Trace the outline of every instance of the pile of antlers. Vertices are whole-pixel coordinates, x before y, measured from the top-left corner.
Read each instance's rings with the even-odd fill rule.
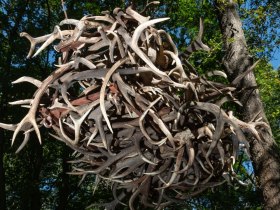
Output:
[[[103,11],[102,16],[84,16],[81,20],[67,19],[61,21],[51,34],[35,38],[26,33],[20,33],[30,41],[31,45],[28,57],[35,56],[56,40],[62,40],[53,48],[62,54],[57,69],[42,82],[30,77],[22,77],[12,83],[29,82],[39,87],[32,98],[9,103],[13,105],[20,105],[30,110],[20,123],[13,125],[0,123],[0,127],[14,131],[12,144],[19,132],[23,131],[25,137],[17,152],[23,148],[28,141],[31,131],[35,131],[40,143],[41,139],[39,128],[43,126],[49,129],[52,136],[63,142],[77,152],[77,158],[73,162],[73,174],[81,175],[94,174],[99,178],[112,183],[112,189],[115,200],[104,205],[108,208],[114,209],[117,204],[126,202],[132,210],[136,201],[147,207],[160,209],[178,200],[183,200],[195,195],[210,187],[235,180],[241,183],[236,177],[233,168],[241,143],[247,147],[249,146],[244,133],[248,133],[257,138],[261,138],[254,127],[267,125],[259,121],[245,123],[235,118],[231,112],[226,112],[220,107],[227,101],[239,102],[233,96],[235,87],[211,81],[206,77],[217,76],[227,77],[224,72],[214,71],[199,77],[188,61],[189,54],[198,50],[210,50],[201,40],[203,29],[201,21],[198,36],[187,49],[185,53],[180,55],[169,34],[162,30],[157,30],[153,25],[169,18],[150,19],[128,7],[125,11],[117,7],[112,13]],[[42,44],[33,56],[36,45]]]

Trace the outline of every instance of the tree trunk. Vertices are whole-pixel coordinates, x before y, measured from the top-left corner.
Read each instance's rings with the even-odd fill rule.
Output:
[[[280,161],[279,150],[271,134],[271,129],[257,129],[263,137],[261,141],[254,139],[250,139],[250,145],[251,159],[253,163],[255,175],[257,179],[259,189],[262,191],[264,205],[264,209],[280,209]],[[226,53],[223,59],[223,63],[227,74],[231,82],[239,75],[244,72],[253,65],[253,60],[248,51],[241,21],[237,11],[236,6],[231,0],[216,0],[215,5],[217,10],[218,18],[223,37],[224,47]],[[239,110],[242,115],[242,120],[249,122],[249,121],[257,119],[261,117],[264,121],[268,123],[265,115],[263,106],[261,101],[254,74],[250,72],[236,85],[240,93],[238,97],[243,105],[243,107]]]
[[[62,170],[60,175],[61,177],[61,181],[59,184],[59,190],[58,194],[59,198],[58,205],[56,209],[57,210],[63,210],[67,209],[69,196],[70,195],[70,191],[69,174],[68,176],[67,172],[71,171],[71,167],[69,163],[67,163],[71,154],[71,150],[67,147],[63,147],[62,150],[63,150],[62,159]]]
[[[19,199],[20,199],[20,209],[25,210],[39,210],[42,208],[40,186],[40,174],[42,166],[42,151],[43,153],[42,147],[39,143],[34,134],[33,135],[32,133],[30,141],[29,139],[29,144],[25,151],[23,151],[19,154],[19,158],[25,158],[26,161],[25,161],[23,165],[24,169],[19,173],[22,173],[22,182]]]
[[[14,68],[13,67],[13,59],[15,55],[15,50],[17,49],[17,45],[16,41],[18,37],[18,29],[22,26],[24,18],[28,11],[28,7],[29,1],[28,0],[21,2],[17,2],[13,5],[14,9],[9,8],[4,10],[8,12],[12,24],[6,29],[7,33],[7,43],[9,43],[8,49],[5,51],[5,55],[3,64],[2,82],[1,80],[2,89],[0,90],[3,97],[1,98],[0,102],[0,122],[4,122],[8,120],[2,118],[7,115],[7,105],[10,98],[10,93],[9,89],[11,88],[10,81],[11,80]],[[37,210],[41,209],[41,196],[39,186],[39,177],[41,169],[42,161],[42,147],[34,137],[31,137],[29,149],[31,150],[29,158],[30,161],[26,161],[28,165],[27,165],[26,169],[28,172],[26,181],[22,183],[22,193],[21,197],[16,199],[22,201],[21,209],[28,209]],[[0,132],[0,201],[0,209],[3,210],[7,208],[5,202],[8,197],[6,199],[5,188],[5,181],[3,164],[4,146],[4,142],[9,140],[6,136],[2,129]],[[18,172],[22,174],[21,176],[25,175],[20,171]]]
[[[41,200],[40,183],[40,175],[42,166],[43,156],[43,150],[42,146],[34,136],[32,140],[33,140],[30,144],[30,157],[31,155],[30,162],[30,170],[30,196],[29,200],[30,204],[30,209],[36,210],[40,210],[42,206]]]
[[[22,20],[23,14],[25,13],[27,4],[28,4],[28,0],[24,4],[20,4],[23,6],[23,9],[17,14],[12,18],[10,18],[14,20],[14,26],[9,29],[11,30],[7,30],[8,32],[8,36],[7,38],[9,45],[10,43],[9,50],[7,50],[6,58],[4,57],[3,61],[1,68],[1,80],[0,80],[2,88],[0,90],[2,96],[0,99],[0,122],[4,122],[7,120],[4,117],[7,111],[8,98],[9,96],[10,81],[9,81],[11,77],[10,75],[12,63],[12,50],[15,46],[14,39],[17,35],[17,31],[20,24]],[[5,187],[6,189],[5,174],[4,162],[5,146],[5,141],[9,140],[7,139],[3,129],[0,129],[0,209],[3,210],[7,209],[6,202],[6,194]],[[5,42],[2,40],[1,38],[1,42]]]
[[[1,128],[0,133],[0,209],[2,210],[6,210],[6,201],[5,184],[5,178],[4,163],[3,159],[4,155],[4,132]],[[3,109],[0,109],[0,113],[1,111]],[[1,117],[0,119],[2,119]]]

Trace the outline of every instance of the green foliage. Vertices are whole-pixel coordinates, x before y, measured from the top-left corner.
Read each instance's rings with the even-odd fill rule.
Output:
[[[265,60],[261,62],[260,62],[255,71],[257,81],[264,106],[265,107],[266,115],[270,124],[272,131],[276,141],[280,143],[280,104],[279,98],[280,86],[280,76],[279,71],[273,70],[272,66],[266,61]]]
[[[243,18],[243,23],[245,30],[246,37],[248,45],[253,53],[257,55],[258,57],[267,58],[271,59],[273,57],[278,45],[279,50],[280,36],[280,30],[279,32],[280,24],[279,16],[280,8],[280,4],[278,0],[259,0],[251,1],[247,0],[241,5],[240,10],[241,17]]]

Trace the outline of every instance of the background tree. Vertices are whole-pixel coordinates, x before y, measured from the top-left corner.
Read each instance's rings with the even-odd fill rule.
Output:
[[[218,13],[218,18],[223,36],[224,41],[225,55],[223,59],[223,63],[226,71],[231,81],[234,81],[238,76],[247,71],[254,65],[252,57],[251,57],[247,48],[246,41],[242,27],[242,24],[236,9],[236,5],[231,1],[216,1],[215,3]],[[280,196],[278,192],[280,191],[280,161],[279,150],[271,134],[271,130],[261,130],[262,135],[265,137],[265,142],[255,139],[251,139],[250,146],[251,158],[253,162],[255,173],[258,178],[259,186],[262,191],[265,207],[265,209],[276,209],[280,207]],[[240,90],[240,100],[244,107],[240,111],[244,120],[248,122],[261,117],[263,121],[267,121],[263,106],[261,101],[254,74],[250,71],[241,81],[237,83],[237,86]]]

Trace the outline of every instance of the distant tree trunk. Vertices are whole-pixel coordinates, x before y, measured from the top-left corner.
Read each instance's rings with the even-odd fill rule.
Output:
[[[30,209],[35,210],[40,210],[41,208],[42,203],[41,202],[41,198],[40,185],[39,187],[40,181],[40,175],[42,166],[43,154],[43,149],[41,145],[40,145],[38,141],[35,137],[31,140],[33,140],[31,147],[32,147],[30,153],[31,156],[30,163],[32,163],[32,167],[31,165],[30,170],[31,185],[29,203],[30,201]]]
[[[0,209],[2,210],[6,210],[6,201],[5,184],[5,178],[4,161],[3,159],[4,155],[4,132],[1,128],[0,133]],[[2,113],[2,109],[0,109],[0,113]],[[0,119],[2,119],[1,117]]]
[[[136,9],[136,4],[135,0],[130,0],[129,4],[131,5],[127,5],[129,6],[132,5],[130,6],[134,9]]]
[[[39,187],[40,179],[40,175],[42,163],[42,148],[38,141],[33,134],[29,141],[29,146],[24,157],[29,160],[25,161],[27,164],[26,168],[28,172],[26,175],[26,180],[22,184],[22,193],[20,198],[21,202],[21,209],[26,210],[32,209],[33,210],[41,210],[41,195]],[[14,14],[15,16],[14,26],[9,30],[8,37],[8,43],[10,43],[9,49],[7,52],[7,56],[5,69],[6,77],[11,79],[11,73],[13,69],[12,66],[12,60],[14,55],[14,51],[17,46],[15,41],[15,37],[18,37],[18,30],[22,23],[23,18],[27,11],[29,0],[23,2],[19,2],[19,8],[18,12]],[[8,94],[8,87],[10,87],[10,82],[6,79],[3,84],[3,88],[6,92],[2,92],[5,97],[5,101],[3,102],[5,105],[5,110],[8,103],[9,99],[7,99]],[[7,120],[3,120],[4,122]]]
[[[25,3],[20,5],[22,5],[22,10],[17,13],[14,18],[14,26],[9,29],[11,30],[8,30],[8,35],[7,40],[10,45],[6,55],[7,56],[2,65],[1,74],[1,84],[2,88],[0,89],[2,96],[0,102],[0,122],[5,122],[6,120],[7,119],[3,119],[7,111],[8,98],[8,90],[10,86],[10,82],[9,79],[11,78],[10,76],[12,61],[12,57],[13,55],[12,50],[15,46],[14,39],[17,35],[17,31],[21,21],[22,21],[23,14],[25,13],[27,4],[28,4],[28,1],[25,1]],[[7,141],[4,131],[0,128],[0,208],[1,210],[5,210],[7,209],[6,202],[6,195],[5,188],[6,184],[5,180],[4,157],[4,151],[5,141]]]
[[[57,209],[58,210],[66,210],[68,205],[68,199],[70,194],[70,190],[69,175],[66,173],[69,172],[71,169],[71,167],[69,163],[66,162],[69,161],[69,157],[72,152],[68,147],[63,147],[62,150],[63,150],[62,159],[62,171],[60,175],[61,177],[61,181],[59,185],[59,190],[58,194],[59,198]]]
[[[264,138],[262,142],[253,138],[250,142],[251,159],[253,163],[255,174],[258,182],[258,186],[262,192],[264,203],[264,209],[280,209],[280,161],[279,150],[272,136],[269,129],[260,129],[258,130]],[[253,60],[248,51],[244,33],[242,28],[242,24],[235,5],[231,0],[216,0],[215,5],[217,10],[218,18],[223,37],[224,47],[226,53],[224,57],[223,62],[226,71],[231,81],[233,81],[237,76],[246,71],[249,67],[253,65]],[[263,106],[261,101],[254,74],[250,72],[236,85],[240,92],[239,100],[242,102],[243,106],[240,110],[243,120],[248,122],[255,119],[262,117],[263,120],[267,122]]]
[[[20,209],[25,210],[40,210],[42,206],[41,199],[41,194],[39,186],[40,182],[40,176],[42,165],[42,151],[43,153],[42,147],[39,143],[37,139],[35,137],[33,133],[32,136],[29,142],[29,144],[25,151],[23,151],[19,154],[22,158],[26,158],[26,164],[25,168],[27,172],[24,176],[24,181],[22,184],[22,189],[20,197],[21,201]]]

